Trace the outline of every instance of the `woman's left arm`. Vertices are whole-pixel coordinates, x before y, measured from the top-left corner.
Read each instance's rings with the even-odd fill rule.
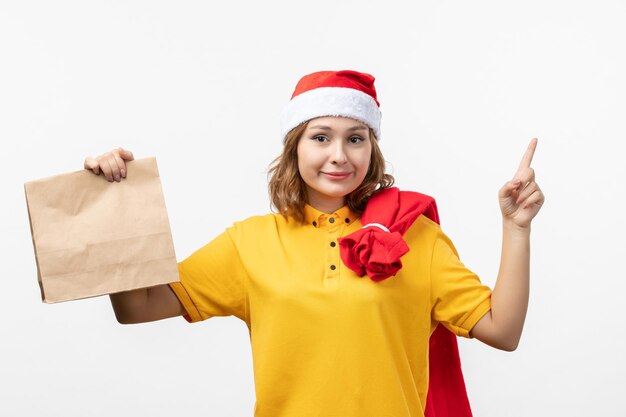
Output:
[[[535,172],[530,166],[537,144],[537,139],[532,139],[513,179],[505,184],[499,191],[499,199],[503,220],[503,237],[500,267],[496,283],[491,298],[491,310],[479,320],[471,331],[470,335],[493,347],[511,352],[517,348],[521,335],[527,310],[529,293],[530,231],[531,222],[543,205],[545,197],[535,181]]]

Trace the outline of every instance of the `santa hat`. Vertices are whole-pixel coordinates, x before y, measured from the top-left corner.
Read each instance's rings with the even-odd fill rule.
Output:
[[[301,124],[316,117],[331,116],[341,116],[355,119],[369,126],[373,131],[377,139],[380,139],[380,129],[381,115],[374,85],[375,78],[370,74],[349,70],[340,71],[322,71],[309,74],[301,78],[297,85],[289,103],[284,107],[281,118],[281,134],[284,140],[289,131]]]

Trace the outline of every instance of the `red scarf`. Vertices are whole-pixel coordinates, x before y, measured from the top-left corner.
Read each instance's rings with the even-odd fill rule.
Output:
[[[338,239],[341,257],[345,265],[361,277],[367,274],[373,281],[380,281],[396,274],[402,267],[401,257],[410,250],[402,236],[422,213],[435,222],[440,223],[435,200],[431,197],[417,192],[400,191],[395,186],[376,193],[369,199],[365,210],[361,217],[363,228],[345,237]],[[429,345],[429,387],[425,413],[425,417],[471,417],[472,415],[462,373],[456,336],[440,324],[431,335]]]

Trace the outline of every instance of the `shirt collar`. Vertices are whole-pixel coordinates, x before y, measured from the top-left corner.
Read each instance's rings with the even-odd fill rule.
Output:
[[[322,227],[327,227],[352,224],[359,216],[355,213],[346,205],[342,207],[330,214],[322,212],[307,204],[305,204],[304,211],[304,215],[305,223],[310,224],[317,228]]]

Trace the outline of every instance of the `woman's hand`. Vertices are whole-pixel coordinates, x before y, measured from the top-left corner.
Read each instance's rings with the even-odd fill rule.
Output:
[[[500,266],[498,277],[491,296],[491,310],[478,321],[469,334],[494,347],[509,351],[516,350],[520,340],[528,307],[530,270],[530,223],[540,209],[544,201],[544,196],[535,180],[535,172],[530,166],[537,144],[537,139],[532,139],[512,180],[506,183],[499,191],[499,199],[503,220],[502,246]]]
[[[537,144],[537,138],[532,139],[512,180],[506,183],[499,191],[499,201],[502,214],[505,221],[510,220],[517,226],[521,228],[528,228],[532,220],[537,214],[544,202],[545,198],[537,183],[535,181],[535,172],[530,166]]]
[[[126,161],[132,161],[134,158],[132,152],[119,148],[115,149],[97,157],[98,158],[87,157],[84,162],[84,169],[91,170],[94,174],[99,175],[101,171],[110,183],[114,181],[120,182],[122,178],[126,178],[127,169],[126,168]]]

